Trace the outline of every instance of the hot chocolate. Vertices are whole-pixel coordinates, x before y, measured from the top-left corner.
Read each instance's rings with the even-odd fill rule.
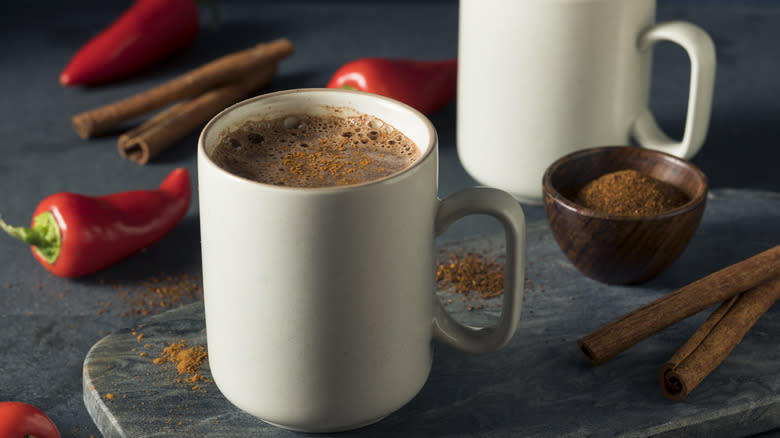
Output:
[[[211,154],[211,159],[222,168],[234,174],[263,183],[292,187],[324,187],[357,184],[381,179],[405,169],[417,160],[421,154],[416,145],[402,133],[377,118],[366,115],[348,117],[340,116],[317,116],[300,114],[267,120],[249,120],[224,133]]]

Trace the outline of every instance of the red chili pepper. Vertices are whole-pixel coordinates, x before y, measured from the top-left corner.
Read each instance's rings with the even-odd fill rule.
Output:
[[[141,70],[173,52],[190,44],[196,38],[199,28],[199,18],[197,6],[193,0],[138,0],[108,27],[85,44],[74,56],[60,75],[60,83],[65,86],[80,85],[97,85],[121,78]]]
[[[357,59],[347,63],[337,70],[327,85],[330,88],[349,88],[373,93],[393,98],[407,104],[424,113],[429,114],[443,107],[456,97],[457,59],[452,59],[441,61],[422,61],[373,57]]]
[[[61,436],[54,422],[44,413],[39,409],[26,403],[10,401],[0,402],[0,437],[5,438],[60,438]]]
[[[179,223],[189,208],[191,197],[190,177],[187,169],[179,168],[172,171],[156,190],[136,190],[95,197],[66,192],[56,193],[41,201],[34,213],[31,228],[9,226],[0,219],[0,225],[6,232],[32,246],[32,252],[42,265],[56,275],[68,278],[78,277],[98,271],[158,241]]]

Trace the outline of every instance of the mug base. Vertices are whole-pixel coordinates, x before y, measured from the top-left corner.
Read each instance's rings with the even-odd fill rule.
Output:
[[[540,198],[532,197],[534,198],[528,197],[527,197],[515,194],[511,194],[513,198],[517,201],[522,204],[533,206],[538,206],[543,204],[543,200],[540,196]]]
[[[540,183],[538,194],[526,195],[518,193],[512,189],[513,188],[498,184],[493,184],[475,175],[476,174],[464,164],[464,168],[471,178],[479,184],[483,186],[496,188],[504,191],[511,195],[518,203],[533,206],[538,206],[543,204],[543,195]]]
[[[336,428],[328,428],[320,429],[315,427],[313,428],[304,428],[272,422],[261,418],[262,421],[273,426],[284,429],[297,432],[314,433],[333,433],[344,432],[357,429],[371,425],[380,421],[387,417],[387,415],[382,415],[380,417],[367,421],[335,427]]]

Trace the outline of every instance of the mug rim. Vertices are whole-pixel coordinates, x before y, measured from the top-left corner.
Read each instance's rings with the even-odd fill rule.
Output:
[[[429,118],[413,107],[395,99],[373,93],[356,90],[337,88],[295,88],[261,94],[242,100],[231,105],[222,110],[210,119],[202,129],[198,138],[198,160],[202,159],[219,172],[229,177],[237,179],[244,183],[252,184],[268,189],[303,192],[341,192],[361,189],[366,187],[390,183],[417,168],[431,156],[435,153],[438,143],[437,132]],[[422,122],[428,135],[429,143],[425,151],[420,158],[403,169],[384,177],[354,184],[326,186],[320,187],[300,187],[269,184],[250,179],[233,173],[216,164],[205,150],[206,136],[218,121],[237,109],[247,105],[252,105],[259,101],[270,99],[284,95],[298,95],[317,94],[320,93],[353,94],[383,102],[399,109],[410,113]],[[349,107],[357,113],[379,118],[386,123],[390,123],[373,114],[361,110],[355,106],[339,105],[333,105],[337,107]],[[391,125],[406,135],[404,130],[399,129],[392,124]],[[417,143],[413,141],[418,148]]]

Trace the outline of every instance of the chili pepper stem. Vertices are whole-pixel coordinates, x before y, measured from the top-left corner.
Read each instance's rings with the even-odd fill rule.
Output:
[[[11,226],[6,223],[0,217],[0,227],[11,236],[20,240],[34,247],[34,250],[49,263],[52,264],[56,261],[60,253],[61,245],[61,233],[55,217],[52,213],[47,211],[34,217],[32,227],[17,227]]]

